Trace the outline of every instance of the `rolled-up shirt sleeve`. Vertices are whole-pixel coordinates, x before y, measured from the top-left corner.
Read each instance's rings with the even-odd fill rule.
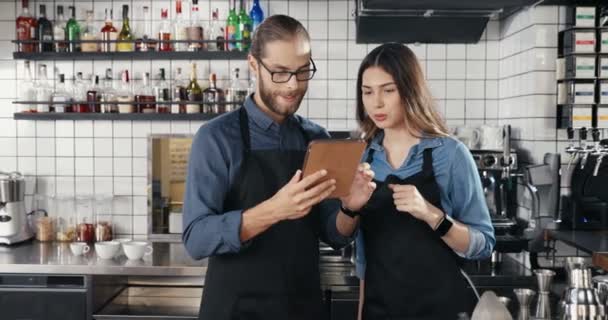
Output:
[[[225,197],[229,190],[230,185],[229,170],[230,163],[226,153],[222,149],[217,139],[213,137],[211,129],[203,126],[193,139],[187,173],[183,211],[183,228],[182,239],[186,250],[193,259],[201,259],[210,256],[238,252],[241,248],[240,233],[242,218],[242,211],[238,210],[225,212],[223,206]]]
[[[493,228],[483,192],[477,169],[471,154],[463,144],[457,144],[452,160],[450,169],[451,179],[448,189],[448,195],[452,203],[452,217],[458,221],[468,226],[469,230],[469,246],[464,255],[465,258],[472,259],[481,259],[490,256],[496,242]]]

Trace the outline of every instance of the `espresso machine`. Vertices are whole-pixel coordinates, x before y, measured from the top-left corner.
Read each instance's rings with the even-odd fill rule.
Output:
[[[25,181],[23,176],[17,172],[8,173],[0,172],[0,244],[13,244],[25,241],[30,239],[34,236],[29,224],[24,202],[25,190]]]

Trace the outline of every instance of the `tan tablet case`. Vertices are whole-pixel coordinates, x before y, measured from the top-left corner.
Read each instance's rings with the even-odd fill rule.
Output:
[[[362,140],[357,139],[353,140],[349,139],[325,139],[323,140],[314,140],[309,144],[304,164],[303,177],[310,175],[320,170],[324,169],[328,171],[327,178],[322,180],[332,179],[336,179],[336,188],[330,197],[335,198],[346,196],[349,192],[362,156],[366,147],[366,143]]]

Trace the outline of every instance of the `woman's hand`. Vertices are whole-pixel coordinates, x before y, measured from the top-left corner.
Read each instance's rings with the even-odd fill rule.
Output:
[[[361,163],[359,166],[351,187],[349,195],[344,197],[340,198],[344,207],[353,211],[358,211],[366,204],[376,187],[376,184],[372,181],[375,173],[370,169],[370,165],[367,163]]]
[[[390,184],[389,187],[393,192],[394,203],[398,211],[411,213],[410,214],[418,219],[426,222],[433,230],[443,218],[444,214],[442,211],[425,200],[414,185],[404,185]]]

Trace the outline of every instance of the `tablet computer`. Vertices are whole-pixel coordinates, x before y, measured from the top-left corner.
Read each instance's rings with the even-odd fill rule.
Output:
[[[305,158],[302,177],[308,176],[320,170],[326,169],[328,173],[320,182],[330,179],[336,179],[336,188],[329,197],[336,198],[348,195],[358,167],[366,147],[365,141],[358,139],[323,139],[321,140],[313,140],[309,144]]]

